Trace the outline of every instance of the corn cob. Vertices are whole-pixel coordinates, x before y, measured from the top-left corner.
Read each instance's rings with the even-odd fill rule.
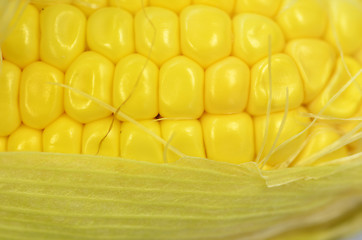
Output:
[[[234,1],[178,0],[174,2],[156,0],[142,1],[109,0],[63,1],[34,1],[27,5],[20,5],[21,16],[10,26],[6,37],[0,38],[3,57],[0,76],[0,151],[44,152],[88,155],[61,155],[67,164],[77,156],[80,165],[88,162],[89,155],[97,155],[97,161],[110,161],[100,168],[105,169],[115,163],[104,156],[155,163],[173,162],[176,166],[216,171],[220,174],[230,173],[235,163],[254,174],[255,168],[264,169],[263,176],[271,186],[296,181],[290,174],[308,168],[311,172],[299,178],[322,178],[327,170],[340,174],[345,182],[350,181],[350,188],[339,190],[353,196],[342,201],[355,201],[356,209],[361,209],[360,169],[362,145],[361,141],[362,81],[361,70],[362,34],[362,3],[357,0],[327,2],[312,0],[258,1],[238,0]],[[215,239],[239,239],[247,236],[248,231],[238,232],[232,222],[225,221],[227,225],[212,223],[224,230],[215,234]],[[143,231],[144,235],[129,231],[120,239],[167,239],[166,230],[155,236],[149,235],[152,231]],[[190,227],[185,229],[185,237],[177,229],[175,239],[210,239],[212,235],[203,234]],[[4,160],[20,164],[26,153],[4,153]],[[56,236],[60,239],[87,239],[87,234],[83,235],[71,231],[70,235]],[[255,238],[271,237],[290,228],[277,231],[259,231]],[[52,168],[54,154],[38,154],[36,158],[47,160]],[[34,239],[53,237],[49,231],[44,235],[33,233]],[[10,1],[1,11],[17,6],[16,1]],[[170,171],[167,164],[154,171]],[[341,208],[338,217],[351,210]],[[283,169],[291,178],[283,180]],[[361,215],[356,214],[357,223],[362,220]],[[348,172],[351,166],[355,166],[354,172]],[[214,165],[204,158],[218,162]],[[226,216],[233,215],[224,208]],[[182,206],[175,211],[183,213]],[[11,199],[9,193],[3,199]],[[284,183],[273,183],[271,179]],[[49,211],[56,210],[49,206]],[[313,196],[305,195],[303,199]]]

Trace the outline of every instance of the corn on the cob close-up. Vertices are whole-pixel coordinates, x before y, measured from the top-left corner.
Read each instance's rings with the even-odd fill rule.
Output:
[[[75,239],[79,240],[108,239],[182,240],[287,239],[340,239],[362,231],[362,0],[57,0],[6,0],[0,2],[0,36],[1,56],[0,75],[0,239]]]

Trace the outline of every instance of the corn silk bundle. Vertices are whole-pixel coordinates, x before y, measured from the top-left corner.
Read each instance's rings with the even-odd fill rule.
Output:
[[[39,84],[60,91],[65,100],[72,94],[80,101],[90,101],[107,120],[103,122],[104,130],[88,152],[84,140],[79,154],[48,147],[44,143],[51,131],[49,126],[64,112],[63,105],[49,122],[43,123],[44,117],[33,121],[23,108],[19,122],[0,129],[0,239],[43,239],[92,240],[96,239],[157,240],[316,239],[340,239],[362,230],[362,124],[361,120],[362,86],[361,74],[362,56],[362,2],[358,0],[297,1],[194,1],[195,6],[188,7],[192,1],[160,1],[44,0],[24,1],[0,1],[0,41],[2,48],[2,73],[13,62],[22,69],[22,89],[35,61],[43,61],[59,75],[68,74],[79,57],[110,58],[103,61],[116,64],[131,53],[138,52],[139,56],[126,59],[124,66],[138,58],[141,63],[125,97],[113,103],[71,82],[53,82],[49,79]],[[160,100],[160,111],[148,118],[140,117],[131,110],[132,95],[138,96],[137,87],[141,85],[143,72],[153,75],[151,67],[161,66],[160,79],[172,68],[171,60],[182,53],[184,57],[177,57],[192,70],[206,68],[205,81],[218,74],[217,67],[209,67],[233,55],[245,62],[240,65],[236,58],[226,60],[236,64],[238,70],[248,72],[251,66],[251,79],[264,78],[262,85],[256,81],[247,84],[243,106],[225,114],[236,114],[242,123],[232,120],[237,130],[244,124],[249,130],[254,128],[255,137],[249,139],[243,135],[240,139],[245,142],[233,144],[224,138],[213,145],[208,142],[207,125],[213,121],[213,114],[224,114],[225,107],[218,108],[206,101],[207,89],[199,111],[191,104],[192,115],[176,115]],[[46,38],[41,37],[40,56],[37,49],[33,58],[23,52],[24,58],[9,53],[16,42],[16,30],[29,5],[40,12],[41,35],[53,28],[47,25],[60,3],[73,4],[69,11],[76,7],[85,22],[88,17],[87,46],[80,47],[81,51],[73,56],[64,55],[57,60],[51,59],[51,47],[44,52]],[[91,24],[105,24],[95,18],[98,11],[108,6],[122,9],[125,20],[116,23],[124,24],[135,15],[136,47],[121,45],[121,53],[98,48],[96,40],[102,37],[102,32],[92,32]],[[200,121],[204,132],[202,146],[206,148],[201,155],[189,153],[181,147],[189,143],[178,144],[177,134],[157,134],[138,120],[152,119],[165,130],[167,121],[197,121],[206,110]],[[115,156],[102,153],[102,145],[112,144],[106,138],[111,137],[115,128],[121,135],[131,131],[139,131],[146,141],[154,141],[153,150],[134,147],[128,156],[123,148]],[[180,21],[180,32],[164,36],[187,39],[174,51],[161,49],[162,21],[173,18]],[[87,125],[99,119],[85,119],[76,115],[83,110],[71,109],[71,103],[65,103],[65,112],[86,132]],[[304,88],[283,80],[283,69],[298,68],[304,81]],[[44,144],[36,152],[20,146],[34,131]],[[310,71],[329,46],[335,55],[331,62],[319,63],[317,71]],[[319,135],[312,132],[324,123],[333,134]],[[191,33],[187,31],[198,24],[198,14],[208,15],[217,17],[202,20],[198,29]],[[0,104],[0,117],[5,119],[13,113]],[[63,24],[71,31],[78,27],[77,22],[63,20]],[[212,35],[202,32],[215,27],[214,41],[225,43],[221,46],[212,43]],[[153,159],[154,149],[161,149],[160,161]],[[151,156],[151,160],[141,161],[138,152]],[[308,50],[312,37],[321,41]],[[197,42],[197,37],[210,37],[211,41]],[[323,136],[335,136],[323,146]],[[290,65],[289,57],[284,52],[293,56],[297,64]],[[254,92],[266,96],[261,100],[255,100]],[[297,118],[295,112],[301,105],[303,109]],[[15,129],[21,129],[24,134],[19,138]],[[77,145],[70,141],[67,147],[73,148]],[[238,150],[229,150],[240,145],[240,156]],[[47,99],[37,105],[47,105]],[[0,100],[6,102],[5,97],[0,95]],[[118,122],[125,128],[117,128]],[[167,10],[167,15],[158,14]],[[201,50],[195,53],[195,46]],[[322,84],[318,78],[325,78]],[[158,94],[164,94],[161,87]],[[261,78],[258,71],[263,71]]]

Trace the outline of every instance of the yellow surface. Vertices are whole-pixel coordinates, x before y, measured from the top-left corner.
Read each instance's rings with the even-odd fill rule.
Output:
[[[136,14],[135,19],[135,39],[136,51],[144,56],[148,57],[159,66],[167,60],[180,54],[179,39],[179,25],[178,16],[170,10],[156,7],[148,7]]]
[[[81,125],[75,111],[72,116],[62,115],[44,129],[34,131],[42,132],[43,144],[50,152],[0,152],[0,239],[54,240],[127,239],[139,240],[160,239],[184,240],[189,239],[279,239],[315,239],[322,240],[339,239],[361,228],[362,216],[362,170],[360,129],[348,139],[342,136],[361,123],[360,79],[352,84],[351,88],[328,109],[332,116],[349,116],[355,119],[336,120],[316,119],[316,125],[299,137],[285,145],[286,141],[307,127],[315,116],[302,109],[314,103],[317,110],[324,107],[351,77],[331,55],[341,55],[337,48],[315,43],[322,40],[339,41],[329,37],[334,22],[352,76],[362,67],[350,62],[362,48],[360,32],[361,0],[299,0],[295,1],[237,0],[230,14],[225,6],[234,1],[202,1],[204,5],[184,6],[197,1],[177,0],[152,0],[106,1],[108,5],[118,4],[116,12],[93,19],[93,35],[87,38],[87,27],[95,13],[85,16],[99,7],[103,0],[75,0],[70,2],[85,6],[65,20],[70,8],[57,4],[57,11],[47,6],[64,0],[35,0],[41,16],[38,46],[42,49],[44,37],[51,31],[63,41],[48,41],[49,50],[42,52],[53,57],[54,62],[43,61],[69,75],[71,65],[86,50],[107,60],[111,65],[122,64],[121,71],[110,71],[111,90],[106,96],[111,99],[109,103],[137,119],[112,128],[110,134],[101,146],[99,142],[109,129],[110,115]],[[181,51],[174,56],[171,50],[154,44],[152,60],[148,61],[144,50],[136,47],[136,42],[143,42],[146,49],[152,32],[146,17],[152,18],[158,30],[158,43],[170,42],[181,49],[181,41],[187,42],[190,51]],[[330,159],[317,159],[322,165],[312,166],[311,154],[299,162],[292,162],[303,149],[310,153],[323,149],[332,138],[345,145],[352,139],[358,139],[342,148],[348,153],[333,152]],[[14,28],[18,18],[11,19],[11,14],[23,12],[22,3],[17,10],[10,7],[26,1],[0,1],[0,43]],[[220,97],[210,107],[228,109],[219,105],[238,97],[234,114],[205,114],[209,79],[220,83],[215,88]],[[151,12],[149,6],[156,3],[167,7],[161,11],[177,17],[179,29],[169,34],[171,17],[164,20],[164,26],[156,21],[165,14]],[[273,94],[268,94],[269,78],[266,66],[269,54],[273,57],[280,55],[285,56],[282,62],[273,61]],[[88,87],[99,68],[90,62],[78,82]],[[232,84],[254,76],[260,76],[260,86]],[[174,143],[181,152],[218,160],[182,156],[179,160],[171,151]],[[290,88],[288,115],[283,125],[286,85]],[[258,102],[262,113],[250,117],[250,102]],[[161,102],[170,99],[166,118],[160,115]],[[312,134],[322,122],[327,124],[329,130],[319,135]],[[273,104],[271,116],[264,116],[269,97]],[[141,23],[146,25],[137,33],[136,16],[143,16]],[[22,143],[33,139],[22,134],[17,142]],[[126,40],[134,47],[115,45]],[[15,131],[0,138],[6,139],[4,147]],[[44,22],[44,15],[54,10],[54,14]],[[26,35],[18,34],[18,40],[27,41]],[[232,56],[238,58],[236,65],[228,60]],[[99,46],[98,50],[90,43],[93,38]],[[236,50],[245,51],[245,56],[239,57]],[[171,60],[173,68],[163,70]],[[148,119],[138,123],[137,115]],[[295,39],[299,46],[288,47]],[[34,51],[37,45],[30,45],[28,51]],[[153,134],[140,128],[144,124]],[[167,79],[167,83],[159,86],[159,81]],[[221,69],[208,71],[219,64]],[[230,68],[239,73],[233,77]],[[47,109],[41,102],[38,109]],[[261,162],[254,162],[259,153]],[[320,65],[320,61],[328,61],[327,65]],[[53,55],[52,48],[61,52]],[[116,34],[108,42],[111,32]],[[16,105],[11,111],[19,111]],[[61,154],[66,151],[77,154]],[[263,160],[267,167],[261,168]],[[261,72],[256,69],[264,65]],[[10,62],[4,54],[4,61]],[[328,25],[324,24],[327,15]]]
[[[362,103],[362,97],[361,93],[362,83],[362,75],[360,74],[354,82],[335,100],[324,110],[323,115],[331,116],[335,117],[346,118],[353,116],[358,110]],[[317,96],[317,98],[308,105],[309,110],[313,113],[318,114],[324,107],[327,103],[351,78],[347,72],[341,58],[338,58],[336,65],[335,70],[328,83],[322,92],[322,93]],[[358,62],[353,59],[349,57],[344,57],[344,61],[352,76],[361,70],[361,66]]]
[[[209,113],[218,114],[222,114],[241,113],[245,108],[248,100],[250,81],[250,71],[248,66],[241,60],[235,57],[228,57],[212,65],[206,69],[205,76],[205,111]]]
[[[151,61],[147,60],[144,56],[137,54],[133,54],[124,58],[117,63],[114,74],[113,87],[113,106],[117,108],[121,106],[120,110],[129,116],[137,120],[151,119],[157,116],[158,112],[158,67]]]
[[[235,2],[235,0],[193,0],[193,4],[202,4],[211,6],[222,10],[229,14],[231,14],[233,11],[234,6]]]
[[[138,11],[142,9],[142,7],[147,7],[148,5],[149,0],[144,0],[140,1],[134,0],[109,0],[109,2],[110,6],[119,7],[128,11],[133,14],[137,13]]]
[[[313,100],[323,89],[329,80],[333,70],[334,70],[336,58],[336,54],[332,46],[326,42],[318,39],[298,39],[289,42],[286,46],[285,51],[288,55],[292,57],[298,67],[303,81],[304,89],[304,103],[307,103]]]
[[[72,2],[74,3],[73,4],[80,9],[88,16],[98,9],[105,7],[108,5],[108,0],[76,0]]]
[[[7,145],[7,151],[42,151],[42,131],[28,127],[24,125],[22,125],[14,131],[8,138]]]
[[[262,159],[267,156],[270,152],[275,141],[282,123],[284,114],[283,112],[279,113],[274,113],[270,115],[268,133],[267,138],[265,132],[266,116],[255,117],[254,120],[255,133],[256,153],[260,152],[264,141],[266,141],[261,157]],[[295,135],[300,133],[307,127],[310,122],[309,118],[303,115],[307,111],[303,108],[299,108],[295,110],[289,111],[279,137],[276,142],[275,147],[277,147],[287,140]],[[299,151],[310,132],[306,131],[298,137],[292,141],[282,147],[273,154],[272,154],[267,162],[269,165],[273,166],[287,162]],[[276,148],[272,149],[276,151]]]
[[[60,116],[64,112],[63,101],[63,88],[50,84],[53,83],[63,83],[64,79],[64,74],[56,68],[53,67],[43,62],[36,62],[27,66],[23,71],[21,78],[19,97],[20,112],[22,121],[28,126],[38,129],[43,129]]]
[[[43,151],[46,152],[74,153],[81,153],[82,128],[83,128],[82,124],[77,122],[66,115],[62,115],[50,125],[46,127],[43,131]]]
[[[177,13],[178,13],[184,8],[191,4],[192,0],[171,0],[173,1],[167,0],[149,0],[149,5],[152,6],[160,7],[164,8],[169,9]]]
[[[206,67],[215,62],[228,56],[231,52],[232,44],[231,19],[224,11],[216,8],[204,5],[194,5],[186,8],[181,12],[180,17],[181,50],[184,55],[198,62],[201,66]]]
[[[336,130],[331,127],[327,125],[317,125],[310,133],[311,137],[306,146],[300,154],[296,160],[295,164],[299,164],[304,166],[309,165],[315,165],[326,162],[336,159],[346,157],[348,156],[348,150],[346,146],[344,146],[330,153],[318,158],[316,161],[310,162],[303,164],[306,159],[316,153],[322,150],[340,139],[340,134]]]
[[[204,137],[204,141],[207,155],[209,159],[237,164],[239,164],[254,160],[254,135],[252,118],[246,113],[227,115],[215,115],[206,113],[202,116],[201,121]]]
[[[20,74],[20,69],[15,65],[7,61],[3,61],[2,63],[0,75],[0,136],[7,136],[17,128],[20,124],[20,118],[18,98],[19,94]]]
[[[317,38],[321,37],[324,33],[327,25],[328,19],[327,12],[324,5],[320,1],[310,0],[284,0],[279,12],[276,17],[276,20],[279,26],[282,28],[283,32],[287,39],[303,38],[312,37]]]
[[[7,137],[0,137],[0,152],[4,152],[7,151]]]
[[[131,159],[150,162],[157,163],[163,163],[163,148],[161,144],[156,139],[149,135],[144,133],[144,131],[140,129],[132,123],[128,122],[124,122],[121,126],[120,143],[120,155],[122,158]],[[150,130],[155,134],[160,136],[161,134],[160,126],[158,122],[150,120],[138,122]]]
[[[247,13],[243,13],[238,15],[233,18],[233,31],[234,35],[233,54],[234,55],[240,58],[248,64],[251,65],[255,64],[255,63],[268,55],[269,41],[269,35],[271,39],[271,52],[274,53],[280,52],[284,47],[285,42],[283,33],[278,25],[271,19],[267,17],[260,15]]]
[[[281,3],[282,0],[236,0],[235,7],[235,12],[236,14],[243,13],[254,13],[259,14],[270,17],[274,16],[277,12]]]
[[[97,155],[108,156],[119,156],[120,146],[120,129],[121,123],[115,119],[113,121],[113,117],[114,116],[102,119],[91,122],[84,125],[82,136],[82,153],[85,154]]]
[[[189,118],[199,118],[204,111],[204,71],[197,63],[184,56],[178,56],[167,61],[160,69],[159,84],[159,114],[164,117]]]
[[[134,38],[133,19],[132,15],[123,9],[112,7],[106,7],[98,10],[89,17],[87,23],[87,43],[90,49],[106,56],[116,64],[121,58],[126,56],[134,51]]]
[[[83,53],[76,59],[72,62],[65,75],[65,84],[82,91],[108,104],[111,104],[112,98],[112,90],[114,66],[110,60],[97,53],[88,51]],[[83,123],[87,123],[96,120],[109,116],[111,112],[103,108],[93,101],[84,97],[66,88],[64,96],[64,107],[67,114],[78,121]]]
[[[198,157],[204,158],[206,156],[204,146],[202,128],[199,120],[162,120],[160,124],[161,128],[162,137],[172,146],[176,148],[183,153],[189,156]],[[173,162],[177,161],[180,157],[171,151],[169,149],[167,152],[167,162]]]
[[[290,110],[300,106],[304,98],[303,83],[298,69],[292,58],[285,54],[276,54],[271,57],[272,90],[271,99],[271,112],[284,111],[288,95],[288,106]],[[248,112],[253,115],[262,115],[266,114],[270,92],[268,58],[264,58],[263,60],[254,65],[251,71],[251,83],[250,92],[247,109]],[[288,94],[287,96],[286,88],[288,88]]]
[[[39,59],[39,14],[36,8],[32,5],[28,5],[25,9],[21,17],[4,42],[1,47],[2,52],[4,57],[9,61],[14,63],[21,68],[23,68],[27,65]],[[23,40],[26,39],[26,41]]]
[[[362,33],[361,29],[362,17],[362,6],[361,1],[357,0],[338,1],[334,0],[335,1],[324,1],[328,8],[329,12],[330,19],[325,36],[326,39],[337,47],[339,43],[343,51],[347,54],[352,54],[360,48],[362,44]],[[338,40],[336,43],[336,36]]]
[[[40,56],[41,60],[58,68],[63,71],[67,69],[73,60],[85,50],[85,41],[86,19],[82,11],[75,7],[70,5],[54,5],[46,8],[40,14],[40,29],[41,33],[40,40]]]

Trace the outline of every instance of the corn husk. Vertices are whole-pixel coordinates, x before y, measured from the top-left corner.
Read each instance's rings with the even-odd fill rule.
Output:
[[[262,171],[253,163],[246,163],[238,166],[204,159],[186,158],[175,163],[157,164],[110,157],[41,153],[0,153],[0,239],[7,239],[141,239],[171,239],[175,240],[194,239],[266,239],[284,234],[277,239],[333,239],[361,230],[362,220],[362,157],[346,164],[309,167],[299,167],[268,171]]]

